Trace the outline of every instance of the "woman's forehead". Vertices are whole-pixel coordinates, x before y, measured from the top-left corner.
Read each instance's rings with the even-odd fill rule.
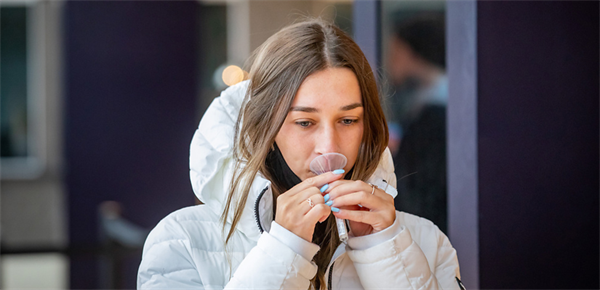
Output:
[[[350,70],[346,68],[330,68],[314,73],[307,77],[301,85],[296,95],[292,104],[292,108],[297,107],[313,108],[330,107],[339,108],[346,111],[348,107],[356,108],[358,104],[362,104],[361,93],[356,75]]]

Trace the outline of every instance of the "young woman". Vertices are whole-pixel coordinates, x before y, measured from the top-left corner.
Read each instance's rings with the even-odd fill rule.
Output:
[[[431,222],[409,214],[395,211],[393,200],[396,182],[388,146],[388,132],[372,70],[358,46],[339,28],[316,19],[286,27],[267,40],[252,56],[249,79],[224,91],[207,110],[192,140],[190,159],[190,174],[194,191],[204,204],[179,210],[164,218],[150,234],[146,242],[138,277],[138,288],[273,289],[364,289],[384,288],[405,289],[459,289],[459,268],[455,251],[444,234]],[[316,156],[333,152],[345,155],[348,161],[345,167],[318,176],[310,171],[309,164]],[[348,220],[350,236],[346,244],[340,242],[334,217]]]

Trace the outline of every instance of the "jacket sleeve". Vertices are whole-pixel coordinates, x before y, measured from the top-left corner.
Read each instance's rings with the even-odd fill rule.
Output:
[[[261,235],[257,243],[240,262],[231,261],[236,270],[229,280],[229,272],[223,274],[221,269],[227,269],[228,261],[223,258],[216,261],[218,268],[211,264],[216,262],[194,256],[198,249],[192,249],[191,245],[198,241],[191,241],[187,234],[188,230],[182,228],[176,222],[162,220],[149,236],[144,247],[143,257],[139,268],[137,285],[138,289],[273,289],[309,289],[310,281],[317,273],[317,266],[292,250],[284,244],[266,232]]]
[[[187,289],[191,288],[200,289],[205,289],[192,257],[190,240],[178,223],[169,217],[166,217],[151,231],[145,242],[143,251],[142,260],[138,270],[137,285],[137,289]]]
[[[419,232],[419,241],[427,252],[427,256],[413,237],[407,227],[402,225],[399,232],[394,238],[364,250],[355,250],[349,249],[348,254],[353,262],[362,285],[366,289],[381,289],[385,288],[404,289],[455,289],[460,290],[456,277],[460,278],[458,261],[454,250],[446,236],[432,224],[424,226],[423,230]],[[398,212],[396,223],[401,219]]]
[[[261,236],[257,244],[244,259],[225,288],[230,289],[308,289],[310,285],[310,280],[317,274],[317,266],[312,262],[307,260],[273,237],[265,232]]]

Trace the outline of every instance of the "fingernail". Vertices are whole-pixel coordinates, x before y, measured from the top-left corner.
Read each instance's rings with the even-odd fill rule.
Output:
[[[333,173],[334,174],[342,174],[346,171],[343,169],[336,169],[338,170],[334,170]]]
[[[324,197],[324,202],[326,202],[330,199],[330,195],[328,194],[327,193]]]
[[[335,207],[331,207],[331,210],[334,212],[339,212],[340,210],[339,209]]]
[[[329,185],[327,184],[326,184],[320,188],[320,191],[323,192],[328,189]]]
[[[329,201],[325,203],[327,206],[331,206],[333,204],[333,200],[332,200],[330,201]]]

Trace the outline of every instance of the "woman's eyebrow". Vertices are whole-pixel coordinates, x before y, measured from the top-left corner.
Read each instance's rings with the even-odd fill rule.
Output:
[[[315,108],[311,107],[293,106],[295,107],[291,107],[289,111],[297,111],[309,113],[314,113],[319,112],[319,110]]]
[[[347,111],[360,107],[362,107],[362,104],[360,103],[352,103],[354,104],[347,105],[340,108],[343,111]]]
[[[289,111],[296,111],[310,113],[319,113],[317,112],[321,111],[316,108],[312,107],[296,106],[292,106]],[[340,110],[344,111],[348,111],[359,107],[363,107],[361,103],[354,103],[352,104],[351,104],[340,107]]]

